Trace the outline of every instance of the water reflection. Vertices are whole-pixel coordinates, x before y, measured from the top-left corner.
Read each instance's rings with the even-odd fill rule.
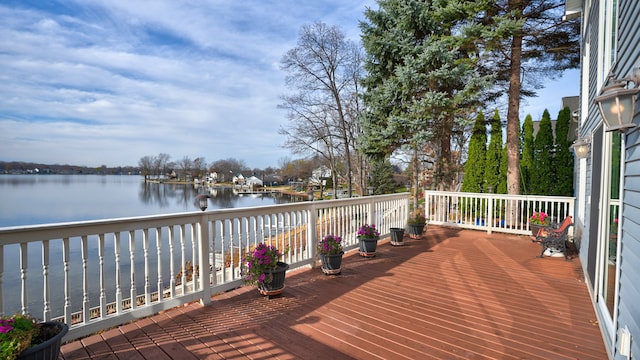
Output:
[[[0,175],[0,198],[5,206],[0,206],[0,226],[17,226],[87,220],[199,211],[194,204],[195,197],[202,192],[209,195],[208,210],[281,204],[300,201],[305,199],[276,192],[260,194],[235,194],[231,187],[196,187],[192,184],[173,184],[145,183],[139,176],[57,175]],[[35,242],[28,245],[28,301],[30,309],[37,312],[43,308],[42,283],[42,244]],[[0,256],[4,257],[2,272],[3,289],[19,288],[21,283],[20,253],[19,244],[4,245]],[[83,260],[81,254],[81,239],[73,237],[70,241],[70,277],[71,290],[75,296],[83,291],[82,282]],[[52,285],[64,283],[63,270],[62,239],[50,240],[50,263],[48,271]],[[106,234],[105,239],[104,268],[110,302],[115,293],[114,234]],[[99,277],[98,239],[91,235],[87,240],[89,260],[87,270],[91,279]],[[4,295],[4,310],[10,313],[21,310],[21,293],[7,291]],[[51,295],[52,314],[59,315],[64,308],[64,292],[55,291]],[[97,283],[92,283],[89,290],[92,307],[99,299],[100,290]],[[135,259],[135,273],[145,274],[145,259],[138,255]],[[155,231],[149,231],[150,253],[155,254]],[[121,254],[129,254],[129,241],[121,241]],[[168,233],[162,232],[163,249],[169,249]],[[122,274],[130,273],[130,266],[125,259],[121,265]],[[136,254],[143,254],[142,242],[135,242]],[[171,276],[167,267],[162,275],[163,282],[169,281]],[[268,225],[280,226],[281,218],[274,218]],[[221,234],[216,234],[216,251],[220,250],[217,244],[222,244]],[[176,252],[175,264],[181,264],[180,254]],[[125,275],[121,279],[124,287],[128,280]],[[185,231],[186,241],[190,242],[189,231]],[[148,266],[156,268],[153,257]],[[225,242],[226,246],[238,246],[238,244]],[[170,255],[166,250],[162,256],[166,258]],[[243,235],[251,232],[242,230]],[[144,281],[135,285],[141,287]],[[259,231],[267,231],[262,226]],[[129,235],[125,231],[123,239]],[[304,221],[301,217],[296,223]],[[175,249],[181,245],[176,242]],[[239,229],[239,223],[234,228]]]

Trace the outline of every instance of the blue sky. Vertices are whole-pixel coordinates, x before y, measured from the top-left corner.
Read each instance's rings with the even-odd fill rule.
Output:
[[[354,1],[332,0],[301,1],[295,0],[197,1],[157,0],[153,1],[113,0],[52,1],[43,0],[4,0],[0,5],[0,160],[98,166],[136,165],[142,156],[167,153],[174,159],[203,157],[209,162],[232,157],[243,161],[251,168],[277,167],[282,158],[298,158],[280,145],[286,140],[278,132],[278,128],[287,124],[286,113],[277,107],[280,96],[288,92],[279,64],[284,53],[296,45],[300,26],[318,21],[340,26],[350,39],[359,41],[358,24],[366,7],[376,7],[375,1]],[[562,96],[578,95],[577,71],[539,92],[541,97],[522,104],[522,114],[531,113],[537,120],[546,107],[556,118]]]

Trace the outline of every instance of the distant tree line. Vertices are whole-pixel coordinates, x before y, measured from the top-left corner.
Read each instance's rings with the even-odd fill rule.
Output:
[[[132,166],[125,166],[107,167],[105,164],[98,167],[93,167],[64,164],[50,164],[29,162],[11,161],[8,162],[0,161],[0,173],[9,174],[86,174],[109,175],[131,175],[139,173],[139,168]]]

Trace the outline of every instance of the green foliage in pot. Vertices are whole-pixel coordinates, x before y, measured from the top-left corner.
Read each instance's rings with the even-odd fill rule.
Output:
[[[427,223],[426,218],[421,208],[418,208],[412,213],[407,222],[410,225],[424,225]]]
[[[17,314],[9,317],[5,316],[0,318],[0,359],[9,360],[15,359],[25,350],[31,346],[34,339],[36,339],[40,331],[40,325],[37,320],[27,315]]]
[[[379,236],[379,232],[377,231],[375,223],[370,225],[366,224],[359,228],[357,233],[357,237],[363,239],[371,239],[376,238]]]
[[[270,284],[273,279],[271,272],[278,268],[278,261],[283,254],[275,247],[261,243],[255,247],[253,251],[246,255],[243,261],[243,282],[247,284],[253,284],[258,285],[263,283]]]
[[[341,237],[333,235],[326,235],[323,239],[318,242],[317,249],[318,254],[325,255],[334,255],[339,254],[343,252],[342,241]]]

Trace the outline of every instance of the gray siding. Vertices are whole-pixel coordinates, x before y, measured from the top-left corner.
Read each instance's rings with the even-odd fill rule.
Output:
[[[627,327],[633,336],[631,353],[640,356],[640,300],[640,246],[640,128],[636,128],[626,134],[626,151],[624,181],[624,193],[622,213],[623,219],[621,245],[621,253],[619,293],[619,309],[617,321],[617,329]],[[637,29],[640,29],[640,2],[633,0],[619,0],[619,12],[617,73],[628,76],[631,74],[633,67],[640,66],[640,49]],[[637,116],[634,123],[639,124],[640,120]],[[635,113],[637,114],[640,107],[636,106]]]
[[[628,328],[632,336],[632,347],[631,352],[635,358],[640,356],[640,146],[640,126],[627,132],[625,145],[626,149],[625,158],[624,187],[621,202],[622,234],[618,244],[621,252],[618,260],[620,268],[618,294],[618,311],[615,315],[616,335],[621,328]],[[634,67],[640,66],[640,38],[637,33],[640,28],[640,0],[618,0],[618,21],[616,62],[614,69],[617,78],[629,77]],[[588,12],[583,7],[583,15],[588,14],[589,18],[582,18],[586,25],[583,37],[583,50],[588,43],[590,50],[589,63],[582,63],[589,69],[588,78],[581,81],[588,81],[588,112],[586,120],[581,129],[581,136],[592,134],[603,123],[597,108],[593,100],[601,89],[598,85],[601,70],[598,66],[598,48],[602,46],[598,41],[599,26],[600,22],[599,1],[583,2],[583,6],[590,2],[591,7]],[[588,257],[589,238],[595,242],[598,224],[593,224],[591,220],[590,205],[586,203],[585,216],[585,226],[581,244],[580,256],[586,275],[588,275],[588,269],[594,267],[593,258]],[[598,182],[593,179],[600,176],[600,169],[592,167],[591,156],[588,161],[586,195],[588,199],[597,192],[592,186]],[[615,359],[627,359],[619,354],[619,343],[611,346]],[[635,111],[638,115],[634,122],[640,125],[640,106],[636,105]],[[588,279],[587,283],[592,292],[594,279]],[[614,339],[609,339],[607,334],[603,334],[606,342],[610,344]],[[602,151],[602,149],[594,148],[592,152]]]

